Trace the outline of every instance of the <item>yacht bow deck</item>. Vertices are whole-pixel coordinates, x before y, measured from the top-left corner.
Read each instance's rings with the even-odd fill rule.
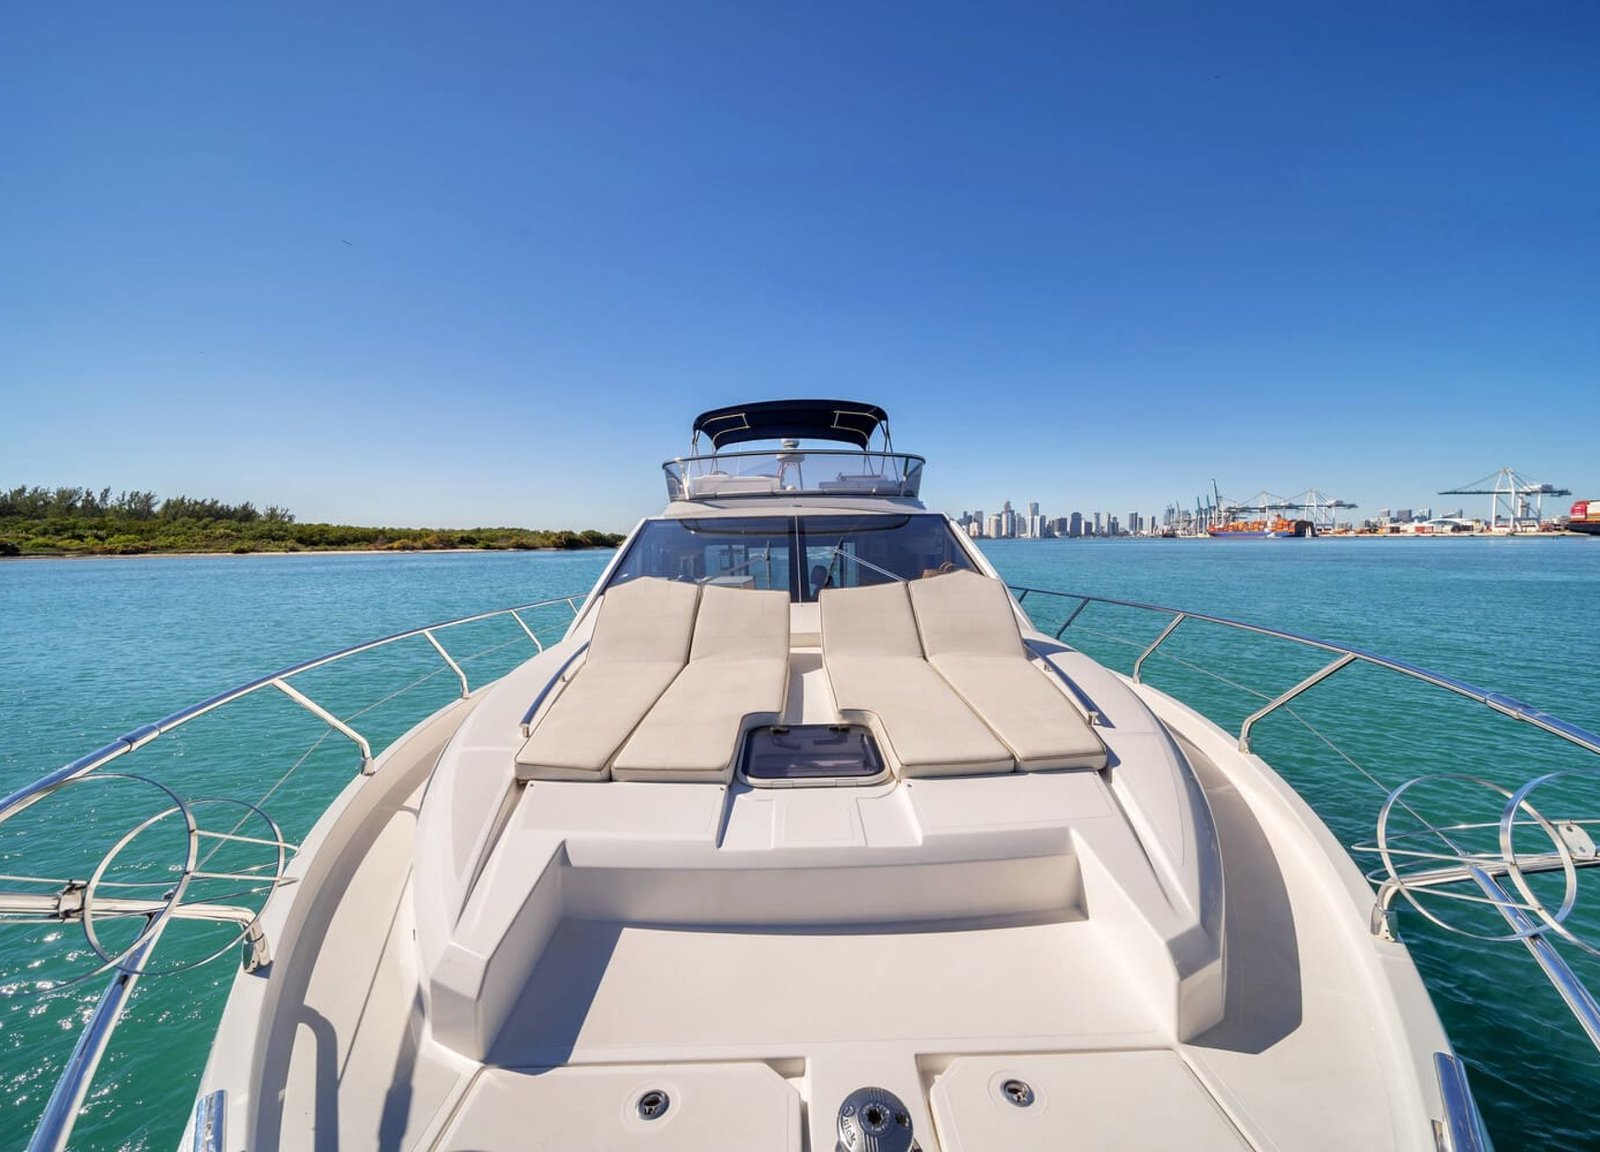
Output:
[[[13,797],[0,819],[189,718],[270,685],[356,743],[366,771],[332,803],[283,875],[283,837],[255,841],[279,854],[264,911],[245,927],[259,964],[238,976],[211,1053],[193,1131],[201,1149],[766,1149],[801,1152],[905,1150],[957,1152],[1019,1148],[1481,1151],[1469,1093],[1405,947],[1371,927],[1372,890],[1315,815],[1247,746],[1251,723],[1363,654],[1341,649],[1334,662],[1250,717],[1235,737],[1155,690],[1118,675],[1034,629],[980,552],[916,502],[922,459],[891,452],[883,409],[834,401],[785,401],[718,409],[695,421],[712,451],[667,463],[670,508],[633,532],[561,639],[547,648],[516,610],[506,611],[540,653],[479,692],[429,628],[406,634],[425,638],[460,680],[462,696],[401,737],[374,763],[363,735],[286,681],[339,655],[296,666],[140,730]],[[1478,693],[1482,701],[1600,751],[1600,739]],[[80,1096],[56,1106],[51,1147],[63,1144]],[[781,440],[773,452],[723,451],[763,436]],[[1470,689],[1391,662],[1385,665],[1470,696]],[[197,908],[159,908],[150,932]],[[803,448],[801,437],[847,444],[851,450]]]
[[[1299,809],[1210,727],[1043,635],[1023,636],[1016,606],[996,579],[968,570],[834,588],[831,564],[806,597],[742,587],[745,578],[614,581],[565,639],[473,700],[436,759],[392,776],[427,784],[399,803],[348,883],[285,949],[310,948],[300,1012],[282,1016],[262,1061],[255,1129],[282,1143],[394,1148],[605,1147],[832,1148],[840,1100],[866,1084],[893,1094],[924,1149],[1169,1146],[1176,1124],[1188,1149],[1421,1147],[1439,1110],[1419,1081],[1413,1032],[1430,1051],[1445,1044],[1413,971],[1370,935]],[[852,724],[872,733],[883,762],[876,776],[758,780],[740,766],[752,731],[838,730]]]
[[[1009,606],[987,578],[964,574],[825,595],[816,609],[712,585],[693,604],[670,585],[622,585],[593,617],[588,653],[609,657],[608,629],[642,614],[654,630],[639,650],[675,668],[637,721],[644,732],[696,664],[746,653],[720,626],[734,609],[758,659],[778,643],[759,623],[782,606],[785,692],[761,689],[788,725],[858,716],[875,726],[893,769],[884,779],[846,787],[760,788],[734,774],[731,749],[748,718],[724,708],[713,779],[561,779],[530,771],[517,716],[561,667],[572,691],[588,673],[568,662],[586,641],[580,632],[487,691],[460,723],[432,774],[426,804],[403,804],[328,918],[299,1019],[268,1061],[263,1085],[283,1084],[282,1136],[304,1129],[332,1148],[682,1147],[738,1130],[741,1148],[831,1148],[837,1101],[865,1083],[893,1091],[925,1148],[1164,1146],[1176,1120],[1190,1149],[1410,1146],[1428,1111],[1369,991],[1394,977],[1350,904],[1330,915],[1325,864],[1268,791],[1248,804],[1196,735],[1180,752],[1148,705],[1121,680],[1073,651],[1035,635],[1031,662]],[[1021,772],[1016,744],[931,661],[1001,660],[1036,678],[1089,768]],[[904,734],[949,708],[990,735],[996,764],[928,772]],[[913,661],[943,689],[923,716],[880,703]],[[855,645],[892,665],[858,674],[859,702],[838,687]],[[639,1099],[661,1091],[673,1122],[640,1119]],[[1412,1027],[1437,1028],[1419,985]],[[534,735],[562,706],[559,692],[529,724]],[[616,763],[639,740],[615,727]],[[1035,1097],[1025,1108],[1007,1094],[1015,1080]],[[1255,815],[1262,805],[1282,822],[1269,832]],[[1091,730],[1082,700],[1102,719]]]
[[[1118,802],[1099,774],[1076,772],[927,780],[861,797],[848,790],[725,790],[715,785],[537,782],[523,790],[503,834],[507,864],[528,865],[510,846],[559,836],[565,848],[540,877],[560,888],[560,910],[481,1060],[442,1042],[409,938],[415,927],[406,869],[414,806],[402,805],[331,914],[292,1041],[265,1070],[264,1091],[283,1078],[283,1142],[319,1147],[472,1148],[689,1147],[713,1133],[747,1148],[831,1148],[834,1102],[864,1082],[887,1087],[905,1101],[924,1148],[1060,1147],[1161,1148],[1179,1124],[1188,1149],[1402,1147],[1418,1118],[1365,990],[1382,958],[1351,947],[1365,935],[1329,922],[1322,882],[1291,829],[1268,832],[1199,748],[1190,748],[1225,844],[1229,997],[1220,1020],[1185,1036],[1166,987],[1129,958],[1130,909],[1115,888]],[[868,842],[928,842],[1003,828],[1011,834],[1010,854],[948,853],[942,864],[850,865]],[[650,1090],[665,1091],[676,1116],[670,1129],[638,1123],[635,1101]],[[649,810],[663,827],[648,850],[624,834],[628,818]],[[719,867],[715,855],[763,853],[786,867]],[[1025,1081],[1038,1101],[1024,1111],[999,1092],[1007,1080]],[[1000,786],[1017,794],[975,812],[972,789]],[[903,810],[899,824],[866,813],[891,802]]]

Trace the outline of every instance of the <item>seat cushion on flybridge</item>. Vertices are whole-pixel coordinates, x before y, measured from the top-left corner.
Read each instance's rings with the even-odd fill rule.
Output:
[[[712,474],[690,478],[689,486],[691,496],[698,497],[722,495],[776,494],[779,490],[779,479],[774,476],[735,476]]]
[[[820,594],[822,656],[840,713],[861,714],[904,776],[956,775],[1011,772],[1014,758],[926,661],[904,583],[897,582],[854,588],[828,588]]]
[[[929,663],[1011,750],[1023,769],[1104,768],[1107,761],[1106,748],[1085,718],[1043,670],[1029,661],[1009,594],[1001,582],[970,571],[957,571],[912,582],[908,587],[913,611]]]
[[[781,590],[747,590],[709,585],[702,590],[688,663],[648,713],[613,761],[612,777],[622,780],[729,782],[744,731],[753,724],[776,722],[782,712],[787,690],[790,638],[788,593]]]
[[[599,605],[590,644],[583,663],[533,723],[532,732],[516,756],[517,779],[607,779],[611,759],[684,666],[688,655],[700,590],[695,584],[648,577],[617,585],[606,592]]]

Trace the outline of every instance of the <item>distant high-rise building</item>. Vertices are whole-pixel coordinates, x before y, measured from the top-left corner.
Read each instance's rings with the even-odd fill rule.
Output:
[[[1080,538],[1083,533],[1083,517],[1082,513],[1076,511],[1071,514],[1068,529],[1068,535],[1072,538]]]
[[[1128,515],[1127,526],[1128,533],[1137,535],[1140,531],[1141,527],[1140,515],[1135,511],[1130,511]]]
[[[1114,516],[1108,518],[1107,534],[1114,537],[1122,534],[1119,519]]]
[[[1102,513],[1096,511],[1093,515],[1093,535],[1097,537],[1102,535]]]
[[[1000,535],[1005,538],[1015,538],[1017,534],[1017,518],[1009,500],[1004,503],[1000,514],[1001,524]]]
[[[999,513],[994,513],[988,517],[985,528],[985,535],[990,538],[998,538],[1001,536],[1002,522],[1002,515]]]

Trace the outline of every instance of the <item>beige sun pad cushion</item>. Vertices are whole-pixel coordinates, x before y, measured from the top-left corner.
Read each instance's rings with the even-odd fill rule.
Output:
[[[641,578],[608,589],[598,608],[595,626],[584,662],[549,704],[516,757],[517,779],[568,779],[601,780],[608,778],[610,760],[683,667],[689,650],[700,590],[697,585],[656,578]]]
[[[909,586],[911,603],[929,663],[1009,747],[1023,769],[1104,768],[1107,749],[1079,711],[1041,668],[1029,661],[1009,595],[1002,582],[962,570],[913,582]]]
[[[781,590],[762,591],[707,585],[702,591],[688,663],[646,716],[612,763],[612,777],[621,780],[653,780],[729,782],[743,733],[751,724],[776,722],[782,711],[786,695],[789,663],[789,595]]]
[[[904,776],[954,775],[1011,772],[1014,758],[925,660],[904,584],[898,582],[855,588],[827,588],[819,595],[823,659],[840,713],[862,713]]]

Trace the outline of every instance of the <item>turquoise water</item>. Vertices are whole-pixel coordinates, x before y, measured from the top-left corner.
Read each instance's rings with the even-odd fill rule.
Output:
[[[609,553],[156,558],[0,563],[0,789],[8,790],[139,725],[265,671],[347,644],[431,621],[587,590]],[[1067,541],[989,543],[989,555],[1012,582],[1211,611],[1367,647],[1507,692],[1578,723],[1600,730],[1593,658],[1600,646],[1600,541],[1559,540]],[[1513,782],[1583,762],[1540,733],[1384,674],[1349,670],[1258,728],[1255,746],[1299,786],[1347,844],[1368,838],[1381,795],[1344,757],[1392,784],[1426,772],[1465,771]],[[1517,944],[1466,946],[1406,915],[1399,920],[1462,1054],[1500,1150],[1600,1145],[1589,1102],[1600,1085],[1594,1055]],[[357,765],[351,747],[274,692],[210,715],[118,762],[120,767],[162,778],[184,795],[256,794],[298,762],[267,807],[293,841]],[[168,1148],[175,1146],[233,966],[226,959],[195,972],[146,979],[95,1084],[74,1148]],[[103,981],[62,986],[93,968],[79,929],[12,925],[0,932],[0,1149],[20,1148]],[[1300,651],[1185,624],[1145,668],[1146,678],[1230,724],[1319,663]],[[380,744],[456,693],[456,679],[420,639],[308,675],[299,685]],[[45,806],[0,828],[0,871],[16,871],[19,853],[62,874],[80,875],[123,829],[159,809],[142,785],[122,781],[76,798],[73,835],[44,834]],[[1125,671],[1163,619],[1099,606],[1084,611],[1065,638]],[[500,619],[443,634],[477,684],[533,651],[516,625]],[[1040,623],[1059,623],[1069,605],[1031,596],[1026,604]],[[176,939],[166,941],[179,956],[213,950],[219,938]],[[558,632],[568,614],[561,608],[533,614],[534,628]],[[1573,950],[1574,963],[1596,988],[1600,969]],[[1226,667],[1231,685],[1199,671]],[[1596,797],[1565,798],[1600,813]]]

